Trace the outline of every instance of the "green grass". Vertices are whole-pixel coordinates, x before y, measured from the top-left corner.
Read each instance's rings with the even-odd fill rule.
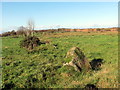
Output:
[[[117,88],[118,84],[118,38],[117,34],[105,34],[107,35],[99,34],[94,34],[95,33],[88,35],[65,35],[58,37],[55,36],[51,34],[52,35],[46,35],[36,34],[41,40],[46,41],[50,40],[50,44],[43,44],[37,47],[32,51],[28,51],[24,48],[20,48],[20,41],[24,38],[22,37],[17,38],[7,37],[3,37],[2,40],[2,65],[3,69],[2,74],[2,87],[5,88],[9,86],[9,88],[82,88],[87,84],[94,84],[99,88]],[[97,71],[92,71],[92,70],[86,73],[78,72],[75,71],[72,67],[68,66],[63,66],[63,63],[69,62],[68,61],[65,57],[68,50],[75,46],[76,46],[80,48],[85,54],[89,61],[100,58],[104,60],[104,62],[101,67],[101,70]],[[71,33],[73,32],[69,32],[67,33]],[[53,46],[56,45],[56,47]]]

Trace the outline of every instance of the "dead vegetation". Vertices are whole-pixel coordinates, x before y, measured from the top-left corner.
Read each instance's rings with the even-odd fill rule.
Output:
[[[25,37],[25,39],[20,42],[20,46],[28,49],[29,50],[31,50],[36,47],[40,45],[41,43],[39,39],[37,37],[33,36],[27,36],[29,37]]]

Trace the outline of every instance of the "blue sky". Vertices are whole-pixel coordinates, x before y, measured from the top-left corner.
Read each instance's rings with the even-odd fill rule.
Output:
[[[116,2],[3,2],[2,5],[2,11],[3,31],[9,31],[15,29],[15,30],[20,26],[27,26],[27,22],[30,18],[34,20],[36,29],[40,29],[53,28],[87,28],[108,27],[112,27],[117,26],[118,22],[118,3]]]

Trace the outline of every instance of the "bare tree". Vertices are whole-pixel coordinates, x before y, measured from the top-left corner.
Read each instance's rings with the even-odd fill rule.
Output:
[[[33,36],[33,32],[35,31],[33,31],[35,26],[34,21],[31,19],[29,19],[27,23],[27,27],[20,26],[17,31],[17,35],[32,36]]]
[[[28,25],[27,36],[32,35],[33,37],[33,31],[35,27],[34,21],[31,19],[28,20]]]

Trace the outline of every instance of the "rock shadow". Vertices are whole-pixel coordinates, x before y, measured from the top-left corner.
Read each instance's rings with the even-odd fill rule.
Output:
[[[98,90],[98,88],[93,84],[87,84],[84,89],[87,90]]]
[[[101,68],[102,63],[103,65],[103,59],[99,59],[101,58],[97,59],[93,59],[90,63],[90,64],[92,68],[92,70],[100,70]]]

